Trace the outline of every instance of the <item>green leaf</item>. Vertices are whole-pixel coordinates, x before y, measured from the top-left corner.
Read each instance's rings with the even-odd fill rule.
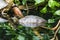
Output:
[[[42,13],[46,13],[47,12],[47,8],[45,7],[41,10],[39,11]]]
[[[24,6],[26,4],[26,0],[23,0],[22,3]]]
[[[35,0],[35,5],[41,3],[45,1],[46,0]]]
[[[20,1],[18,0],[14,0],[14,2],[16,5],[20,5]]]
[[[58,10],[53,14],[56,15],[60,15],[60,10]]]
[[[16,38],[18,38],[18,40],[25,40],[25,37],[24,37],[20,35]]]
[[[40,40],[38,37],[34,36],[33,35],[33,40]]]
[[[44,37],[43,40],[49,40],[50,38],[48,34],[46,34],[42,37]]]
[[[51,8],[55,8],[55,6],[59,7],[60,5],[59,3],[53,0],[49,0],[48,2],[48,6]]]
[[[55,19],[48,19],[48,23],[54,23],[55,21]]]

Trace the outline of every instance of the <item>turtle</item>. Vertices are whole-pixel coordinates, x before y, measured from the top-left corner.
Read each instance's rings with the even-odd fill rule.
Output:
[[[38,37],[42,39],[43,37],[39,34],[41,33],[37,32],[36,28],[40,28],[40,27],[51,30],[56,30],[59,24],[60,24],[60,20],[58,23],[56,26],[57,27],[51,28],[45,27],[45,26],[47,22],[48,21],[43,18],[38,16],[32,15],[28,15],[20,19],[19,20],[19,24],[20,24],[25,27],[29,27],[33,29],[33,31]]]
[[[45,24],[47,21],[41,17],[36,16],[32,15],[27,15],[29,16],[25,16],[25,17],[20,19],[19,21],[19,25],[20,24],[26,27],[31,27],[32,28],[40,26],[45,26]]]
[[[33,15],[29,15],[24,17],[20,19],[19,20],[19,24],[23,25],[21,26],[32,28],[34,31],[34,32],[37,36],[41,38],[41,36],[36,30],[34,30],[34,28],[38,27],[37,28],[40,26],[45,26],[46,21],[47,22],[44,18],[37,16]],[[39,35],[40,35],[40,36],[39,36]]]
[[[40,27],[45,28],[51,30],[56,30],[56,29],[59,24],[60,24],[60,20],[59,20],[57,25],[55,26],[57,27],[52,28],[49,28],[45,27],[47,22],[48,21],[43,18],[38,16],[33,15],[29,15],[24,17],[20,19],[19,20],[19,24],[23,25],[22,26],[34,28],[36,27]],[[22,15],[23,15],[23,14],[22,13]]]

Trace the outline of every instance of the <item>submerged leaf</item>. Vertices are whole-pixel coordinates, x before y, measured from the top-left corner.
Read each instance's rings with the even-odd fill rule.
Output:
[[[33,36],[33,40],[39,40],[41,39],[35,36]]]
[[[54,23],[55,21],[55,19],[48,19],[48,23]]]
[[[14,0],[14,1],[16,5],[20,5],[20,1],[18,0]]]
[[[46,13],[47,12],[47,8],[45,7],[41,10],[39,11],[42,13]]]
[[[60,10],[58,10],[53,14],[56,15],[60,15]]]
[[[26,0],[23,0],[22,3],[24,6],[26,4]]]
[[[34,4],[38,4],[44,2],[46,0],[35,0],[36,3]]]
[[[53,0],[49,0],[48,2],[48,6],[51,8],[55,8],[55,6],[59,7],[60,5],[59,3]]]
[[[16,38],[18,38],[18,40],[25,40],[25,37],[24,37],[20,35]]]
[[[50,39],[49,35],[45,34],[43,37],[45,38],[42,40],[50,40]]]

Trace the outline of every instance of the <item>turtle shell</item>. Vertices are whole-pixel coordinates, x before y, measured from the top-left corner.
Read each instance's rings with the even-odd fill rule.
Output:
[[[32,27],[32,28],[40,26],[45,26],[45,24],[47,21],[41,17],[36,16],[32,15],[27,15],[29,16],[25,16],[24,18],[19,19],[19,24],[21,24],[23,26],[28,27]]]

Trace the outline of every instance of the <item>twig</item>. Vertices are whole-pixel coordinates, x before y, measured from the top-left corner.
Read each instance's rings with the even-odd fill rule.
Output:
[[[28,16],[29,10],[27,3],[26,2],[27,13]]]
[[[59,20],[57,25],[53,28],[50,28],[42,26],[40,27],[46,29],[55,31],[58,27],[60,23],[60,20]]]
[[[57,24],[53,29],[52,27],[52,30],[56,30],[58,27],[60,23],[60,19]]]
[[[10,16],[8,15],[6,15],[8,14],[3,12],[7,10],[5,8],[2,12],[2,16],[7,18],[9,22],[10,23],[12,28],[13,28],[16,27],[11,20]],[[14,27],[12,27],[12,26],[13,26]]]
[[[41,26],[41,28],[47,29],[50,30],[54,30],[52,28],[48,28],[48,27]]]
[[[57,32],[59,31],[60,27],[60,26],[59,26],[55,33],[53,38],[55,39],[53,40],[55,40]]]
[[[57,35],[55,40],[59,40],[58,39]],[[49,40],[54,40],[54,38],[53,38]]]
[[[55,40],[57,32],[59,31],[60,27],[60,19],[58,23],[59,23],[59,26],[55,32],[54,37],[53,36],[54,40]]]

